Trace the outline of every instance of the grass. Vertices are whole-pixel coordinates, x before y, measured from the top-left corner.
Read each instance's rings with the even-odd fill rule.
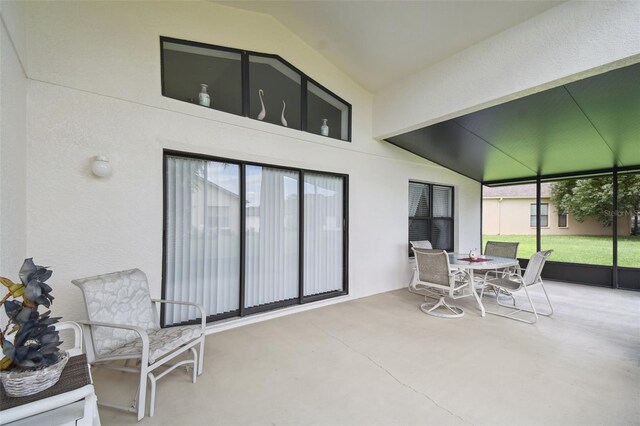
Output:
[[[582,263],[601,265],[612,265],[612,237],[606,236],[560,235],[542,235],[541,249],[554,249],[549,261]],[[631,267],[640,268],[640,236],[633,237],[618,237],[618,265]],[[528,258],[536,251],[536,235],[483,235],[484,245],[488,241],[501,241],[520,242],[518,253],[518,258]]]

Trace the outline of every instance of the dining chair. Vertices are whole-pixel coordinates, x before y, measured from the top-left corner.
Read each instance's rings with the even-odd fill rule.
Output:
[[[491,256],[517,259],[517,255],[519,242],[487,241],[484,251],[484,256],[489,257]],[[507,275],[516,272],[516,266],[498,269],[488,272],[488,275],[493,275],[494,277]],[[489,288],[497,295],[499,290],[493,286]],[[484,277],[477,277],[477,281],[482,281]]]
[[[89,321],[78,321],[83,327],[87,357],[91,365],[140,375],[136,398],[131,408],[100,402],[104,406],[136,412],[138,421],[145,417],[147,379],[150,384],[150,394],[149,415],[154,416],[156,382],[167,374],[180,366],[193,367],[192,382],[196,383],[196,376],[202,374],[205,337],[206,316],[203,307],[194,303],[154,299],[150,297],[149,287],[146,275],[139,268],[71,281],[82,290]],[[200,311],[201,321],[199,325],[189,325],[161,328],[156,307],[160,304],[173,304],[193,306]],[[191,358],[170,364],[175,358],[188,351],[192,354]],[[136,360],[136,368],[120,364],[124,360]]]
[[[421,290],[426,291],[425,298],[425,303],[421,304],[420,309],[425,313],[429,315],[444,318],[461,318],[464,314],[464,310],[457,306],[450,305],[446,302],[445,297],[453,299],[470,296],[470,293],[465,294],[464,289],[469,287],[469,283],[463,271],[451,271],[448,254],[444,250],[412,248],[416,261],[416,270],[409,288],[417,292]],[[437,302],[428,302],[427,298],[437,298]]]
[[[491,286],[499,290],[496,294],[496,302],[500,306],[511,308],[511,312],[503,313],[486,310],[487,313],[504,317],[531,324],[535,323],[538,319],[539,315],[550,316],[553,314],[553,308],[549,297],[544,285],[541,275],[545,262],[554,250],[548,250],[535,253],[531,256],[523,276],[519,267],[517,273],[490,278],[486,278],[480,294],[481,300],[484,295],[484,291],[487,286]],[[549,308],[548,312],[541,312],[536,309],[529,292],[529,288],[540,284]],[[529,303],[531,309],[517,306],[516,300],[514,294],[520,291],[523,291]],[[533,313],[533,319],[529,320],[514,316],[522,312]],[[500,295],[505,295],[511,297],[512,301],[511,305],[504,304],[500,300]]]
[[[411,246],[412,248],[427,249],[431,249],[433,248],[431,242],[428,240],[418,240],[416,241],[410,241]]]

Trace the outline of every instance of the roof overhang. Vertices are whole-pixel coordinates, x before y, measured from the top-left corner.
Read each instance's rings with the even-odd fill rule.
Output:
[[[391,143],[484,184],[533,179],[538,176],[557,176],[640,167],[640,63],[638,63],[567,84],[387,139]]]

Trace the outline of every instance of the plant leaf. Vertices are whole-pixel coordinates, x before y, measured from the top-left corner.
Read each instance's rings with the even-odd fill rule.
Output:
[[[34,263],[32,258],[26,258],[20,270],[19,275],[21,282],[26,285],[30,280],[31,275],[36,272],[38,268]]]

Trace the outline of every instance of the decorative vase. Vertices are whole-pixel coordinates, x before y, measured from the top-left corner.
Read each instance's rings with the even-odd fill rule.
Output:
[[[283,107],[281,115],[281,122],[283,126],[288,127],[288,124],[284,116],[284,113],[286,108],[286,104],[284,100],[283,101]]]
[[[69,356],[66,351],[62,351],[59,358],[58,362],[43,368],[35,370],[8,370],[0,372],[0,379],[8,396],[15,397],[22,397],[34,394],[45,390],[56,384],[59,380],[62,372],[67,363]]]
[[[200,84],[201,89],[199,94],[198,96],[199,104],[202,106],[209,107],[210,105],[210,96],[207,91],[208,89],[208,85],[206,84]]]
[[[329,127],[327,124],[328,119],[324,118],[326,119],[322,119],[323,123],[321,127],[321,135],[325,136],[329,136]]]
[[[262,108],[260,113],[258,114],[257,119],[263,121],[266,115],[266,111],[265,106],[263,100],[264,93],[262,89],[259,89],[259,95],[261,106]]]
[[[472,249],[469,253],[469,258],[474,259],[477,257],[477,249],[473,248],[475,249]]]

